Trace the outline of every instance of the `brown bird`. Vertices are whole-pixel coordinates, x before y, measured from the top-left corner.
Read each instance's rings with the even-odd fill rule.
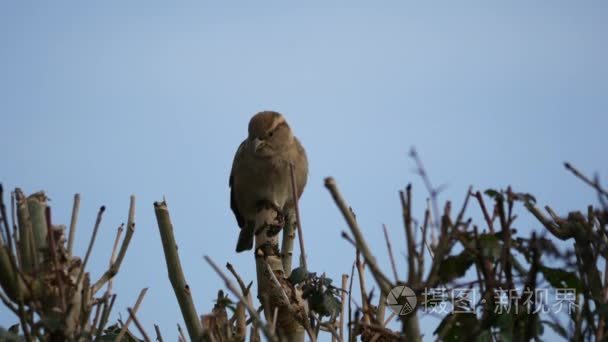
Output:
[[[292,132],[284,117],[280,113],[271,111],[264,111],[258,113],[251,118],[248,128],[248,136],[240,145],[237,151],[233,163],[229,183],[231,190],[231,208],[241,229],[236,248],[237,252],[251,249],[253,245],[255,217],[259,208],[270,205],[278,211],[284,218],[295,219],[295,204],[292,194],[290,164],[294,162],[298,200],[302,193],[307,181],[308,169],[308,164],[305,150]]]

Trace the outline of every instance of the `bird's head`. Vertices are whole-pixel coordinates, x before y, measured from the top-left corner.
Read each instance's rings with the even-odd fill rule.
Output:
[[[269,156],[284,148],[287,148],[293,141],[293,135],[290,128],[285,119],[280,113],[272,111],[263,111],[254,115],[250,121],[248,129],[249,133],[248,140],[252,142],[255,153],[262,156]]]

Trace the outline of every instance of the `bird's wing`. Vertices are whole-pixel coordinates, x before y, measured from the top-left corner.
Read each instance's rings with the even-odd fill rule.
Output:
[[[229,179],[230,195],[230,207],[233,212],[238,223],[239,227],[244,228],[245,220],[239,211],[236,201],[235,196],[236,196],[234,186],[234,171],[237,161],[240,157],[243,148],[246,141],[243,141],[238,148],[234,158],[230,175]]]

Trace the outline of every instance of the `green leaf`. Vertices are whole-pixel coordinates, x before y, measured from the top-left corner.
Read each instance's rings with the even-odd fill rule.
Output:
[[[492,334],[491,330],[483,330],[477,337],[476,342],[491,342],[493,341]]]
[[[496,236],[488,234],[484,234],[479,237],[479,241],[481,249],[482,257],[490,259],[494,261],[500,259],[502,251],[502,246],[499,240]]]
[[[500,329],[502,331],[512,331],[513,327],[513,320],[512,313],[507,311],[506,309],[501,312],[496,314],[497,318],[496,320],[496,324]]]
[[[330,286],[332,284],[333,280],[330,278],[322,278],[323,280],[323,285],[328,286]]]
[[[470,341],[471,338],[470,334],[475,331],[479,324],[479,322],[475,314],[471,313],[462,313],[459,312],[455,313],[451,313],[446,316],[434,332],[434,334],[438,335],[438,339],[442,341],[449,342]]]
[[[311,292],[308,298],[309,304],[312,310],[319,313],[322,309],[323,302],[324,298],[322,293],[320,293],[317,291],[311,291]]]
[[[336,317],[339,313],[341,309],[341,302],[337,298],[333,296],[331,292],[327,291],[326,291],[323,297],[323,306],[324,314],[328,316],[336,315]]]
[[[335,297],[330,290],[323,292],[317,291],[313,291],[310,295],[308,301],[311,309],[315,312],[322,316],[330,316],[333,314],[337,315],[341,308],[341,304],[340,300]]]
[[[450,256],[444,259],[441,263],[439,267],[439,276],[441,281],[446,283],[456,278],[464,276],[469,267],[473,264],[474,258],[472,254],[465,250],[459,254],[455,256]]]
[[[308,276],[308,272],[305,268],[301,267],[300,267],[293,269],[289,277],[289,281],[294,285],[298,284],[304,281]]]
[[[485,194],[491,198],[496,199],[502,199],[503,197],[503,195],[499,192],[494,189],[488,189],[484,191],[484,195]]]
[[[563,289],[575,289],[576,293],[580,293],[584,291],[583,286],[580,280],[574,272],[569,272],[562,269],[543,266],[541,266],[540,269],[544,276],[547,280],[554,288]]]

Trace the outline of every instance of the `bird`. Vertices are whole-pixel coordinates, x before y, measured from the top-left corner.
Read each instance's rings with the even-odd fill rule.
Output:
[[[295,220],[295,210],[296,202],[293,197],[290,164],[293,164],[296,181],[297,199],[302,195],[308,176],[308,162],[306,153],[301,143],[294,135],[283,115],[274,111],[260,111],[249,120],[247,138],[239,145],[234,158],[229,179],[230,195],[230,205],[240,229],[236,252],[251,250],[253,246],[255,217],[259,209],[264,206],[269,206],[273,208],[285,219]]]

